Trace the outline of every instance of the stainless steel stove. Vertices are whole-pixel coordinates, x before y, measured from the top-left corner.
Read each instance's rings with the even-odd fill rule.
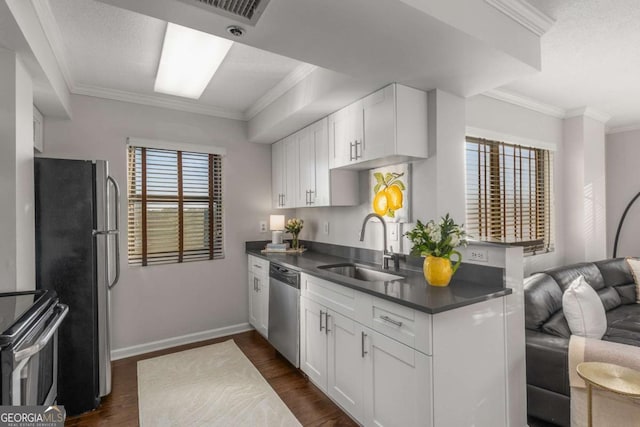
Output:
[[[0,405],[51,405],[56,402],[57,394],[58,352],[58,329],[68,312],[68,306],[59,303],[56,292],[47,290],[0,293]]]

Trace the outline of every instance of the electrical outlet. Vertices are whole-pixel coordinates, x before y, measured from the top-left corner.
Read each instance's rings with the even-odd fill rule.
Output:
[[[488,262],[488,251],[485,249],[473,249],[469,251],[469,259],[470,261],[483,262]]]
[[[263,233],[267,232],[267,222],[265,221],[260,221],[259,224],[259,231]]]
[[[327,221],[323,222],[323,233],[326,235],[330,234],[329,233],[329,223],[330,222]]]
[[[399,227],[399,223],[389,223],[387,225],[389,229],[389,239],[392,241],[398,241]]]

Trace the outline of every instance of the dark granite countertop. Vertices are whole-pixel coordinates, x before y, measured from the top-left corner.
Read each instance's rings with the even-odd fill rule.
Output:
[[[264,253],[248,246],[247,253],[304,273],[391,301],[409,307],[428,313],[435,314],[511,294],[513,290],[505,287],[502,269],[463,263],[447,287],[434,287],[427,284],[421,271],[402,269],[397,272],[390,270],[382,270],[379,265],[314,251],[307,251],[300,255],[271,253]],[[369,282],[354,279],[318,268],[322,265],[344,263],[353,262],[385,272],[402,276],[402,279],[385,282],[381,281]]]

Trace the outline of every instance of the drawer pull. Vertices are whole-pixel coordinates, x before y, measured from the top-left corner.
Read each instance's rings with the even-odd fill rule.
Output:
[[[262,266],[255,264],[254,263],[253,267],[261,269],[262,267]]]
[[[325,313],[323,310],[320,310],[320,314],[319,318],[320,324],[320,333],[323,329],[322,318]]]
[[[397,321],[385,315],[379,317],[385,321],[393,324],[399,327],[403,326],[403,322],[399,321]]]

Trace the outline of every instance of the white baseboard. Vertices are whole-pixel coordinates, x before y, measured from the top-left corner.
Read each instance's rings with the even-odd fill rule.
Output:
[[[225,327],[204,331],[189,334],[156,341],[132,346],[113,350],[111,352],[111,360],[117,360],[129,357],[178,346],[225,336],[248,331],[254,328],[248,323],[242,323]]]

